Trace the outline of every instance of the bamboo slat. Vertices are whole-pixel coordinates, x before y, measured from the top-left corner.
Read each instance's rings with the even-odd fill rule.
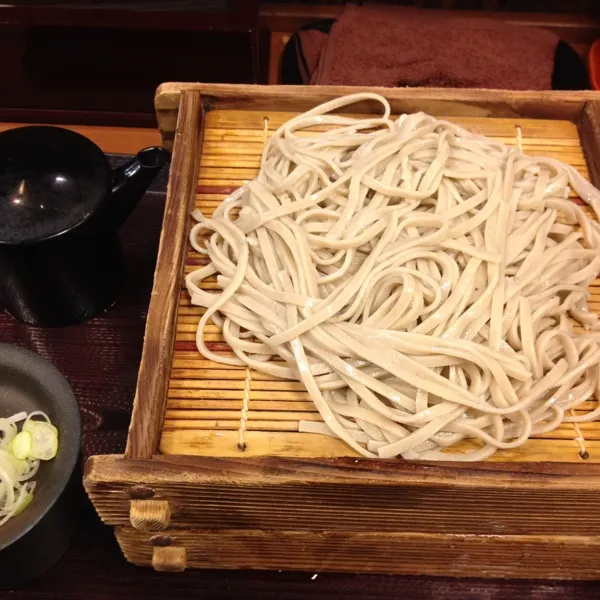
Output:
[[[300,383],[282,380],[244,368],[218,364],[203,358],[195,349],[196,331],[203,309],[191,305],[182,283],[176,321],[174,349],[166,397],[166,408],[160,444],[162,454],[225,457],[253,457],[270,456],[316,458],[356,456],[342,441],[322,435],[298,432],[298,420],[320,420],[320,416]],[[272,111],[217,110],[206,113],[195,206],[208,216],[235,189],[257,175],[265,139],[296,113]],[[450,121],[513,146],[521,145],[524,152],[530,155],[554,157],[574,166],[587,177],[588,171],[576,124],[569,121],[519,118],[447,117]],[[531,440],[518,449],[498,451],[491,459],[496,462],[582,462],[575,427],[564,424],[553,432]],[[587,462],[600,462],[600,423],[583,423],[580,430],[586,441]],[[231,352],[217,327],[208,326],[204,340],[213,351],[225,355]],[[206,262],[206,257],[188,249],[183,272],[188,274]],[[600,312],[600,278],[591,285],[590,308]],[[218,287],[215,279],[203,283],[204,289],[215,291]],[[588,410],[597,404],[591,400],[581,407]]]

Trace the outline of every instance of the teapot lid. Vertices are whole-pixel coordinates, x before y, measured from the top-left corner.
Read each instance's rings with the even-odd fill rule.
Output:
[[[33,243],[58,236],[81,225],[100,207],[110,188],[110,171],[107,160],[102,151],[92,142],[80,134],[62,128],[45,126],[27,126],[6,131],[0,134],[0,244],[16,245]]]

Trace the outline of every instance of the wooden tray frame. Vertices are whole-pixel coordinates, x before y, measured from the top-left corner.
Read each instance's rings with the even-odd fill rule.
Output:
[[[114,527],[127,560],[159,570],[182,570],[186,568],[260,568],[538,578],[594,579],[600,577],[600,566],[594,553],[600,546],[600,464],[552,463],[420,463],[355,459],[228,458],[160,455],[159,446],[174,339],[178,297],[187,244],[188,217],[196,186],[205,112],[215,109],[302,111],[339,95],[355,92],[356,88],[212,85],[171,83],[160,86],[154,99],[165,146],[174,149],[161,238],[132,418],[125,456],[94,456],[87,461],[84,484],[102,520]],[[592,182],[600,185],[600,96],[593,92],[513,92],[489,90],[371,89],[388,97],[394,112],[421,110],[443,115],[565,119],[577,123]]]

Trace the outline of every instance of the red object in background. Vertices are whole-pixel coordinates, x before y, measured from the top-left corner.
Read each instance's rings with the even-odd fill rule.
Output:
[[[588,57],[588,65],[590,85],[595,90],[600,90],[600,39],[592,43]]]

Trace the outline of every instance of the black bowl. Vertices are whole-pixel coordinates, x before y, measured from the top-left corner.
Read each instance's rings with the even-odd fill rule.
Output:
[[[75,396],[67,381],[53,365],[39,355],[20,347],[8,344],[0,344],[0,417],[7,417],[21,411],[31,412],[35,410],[44,411],[58,429],[59,443],[57,456],[51,461],[43,461],[34,479],[36,483],[33,500],[25,510],[0,527],[0,588],[16,587],[25,583],[53,565],[61,556],[69,544],[73,528],[69,495],[65,490],[71,480],[80,451],[81,427],[80,416]]]

